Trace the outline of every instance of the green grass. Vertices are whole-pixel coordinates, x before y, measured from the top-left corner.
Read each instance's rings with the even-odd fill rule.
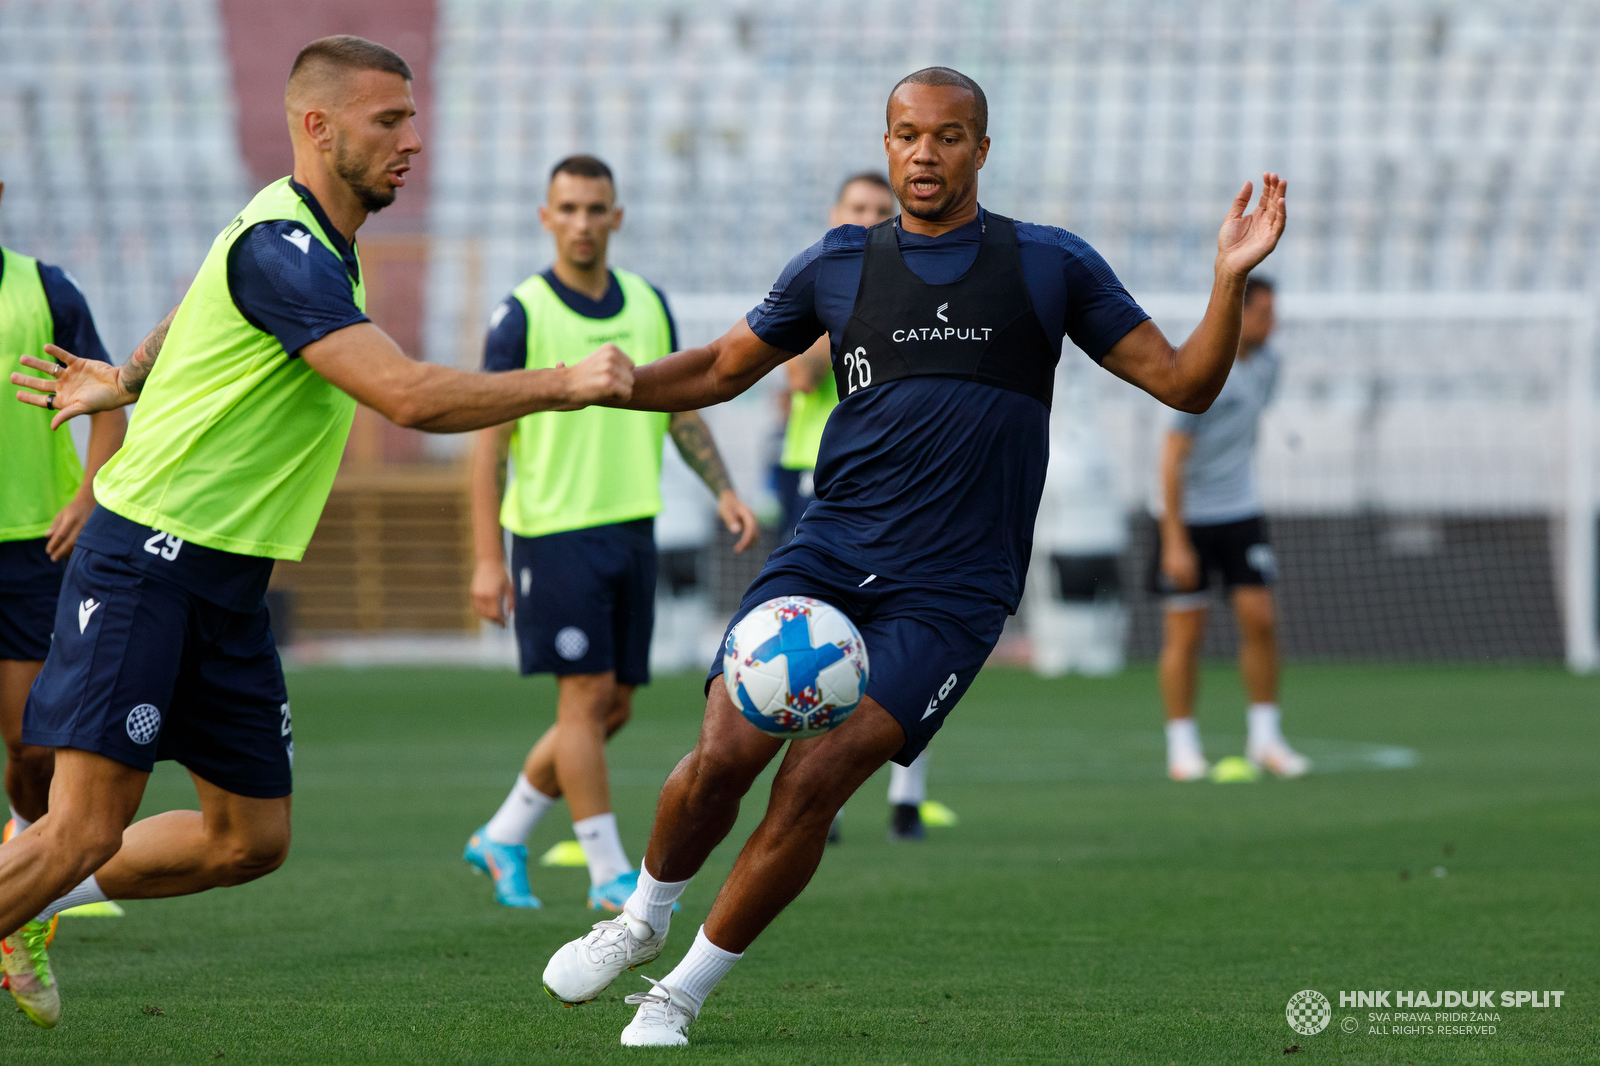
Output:
[[[1596,895],[1600,877],[1600,684],[1547,669],[1293,667],[1284,697],[1289,734],[1336,771],[1292,782],[1177,786],[1163,779],[1157,702],[1148,668],[1112,680],[1044,682],[1013,670],[987,670],[935,744],[931,791],[962,817],[920,846],[886,845],[883,775],[846,807],[845,844],[829,851],[815,880],[708,1001],[687,1052],[623,1053],[616,1038],[632,1012],[620,999],[646,985],[629,975],[593,1005],[566,1011],[543,995],[538,979],[551,950],[588,927],[583,870],[535,870],[542,912],[500,909],[458,858],[464,838],[501,800],[530,741],[552,716],[552,685],[499,673],[436,670],[312,671],[291,674],[298,766],[293,853],[282,871],[249,886],[177,900],[130,903],[125,920],[65,919],[53,954],[66,1001],[60,1028],[38,1032],[16,1013],[2,1037],[8,1062],[362,1063],[676,1061],[798,1064],[816,1062],[1277,1062],[1297,1043],[1304,1062],[1381,1063],[1600,1061]],[[1561,1009],[1504,1009],[1494,1037],[1342,1034],[1339,989],[1565,989]],[[616,806],[631,855],[641,853],[659,783],[694,740],[701,708],[698,677],[665,678],[641,695],[636,720],[612,745]],[[688,890],[658,977],[680,958],[764,802],[763,778],[735,831]],[[1242,745],[1242,698],[1228,669],[1208,670],[1201,719],[1213,758]],[[1310,987],[1334,999],[1334,1024],[1318,1036],[1297,1036],[1283,1018],[1289,996]],[[168,764],[151,781],[145,812],[193,804],[186,777]],[[559,807],[529,842],[535,854],[571,832]],[[1360,770],[1395,748],[1416,752],[1412,768]]]

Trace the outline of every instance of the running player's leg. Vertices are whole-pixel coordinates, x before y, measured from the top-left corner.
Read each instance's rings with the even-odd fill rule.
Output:
[[[824,851],[826,834],[834,815],[853,792],[907,743],[901,723],[869,696],[842,726],[816,739],[791,743],[774,781],[767,813],[742,850],[705,923],[706,938],[726,953],[740,954],[805,887],[817,869]]]
[[[54,762],[53,749],[23,743],[21,738],[23,714],[29,690],[43,666],[42,660],[0,658],[0,732],[6,748],[5,790],[10,804],[11,821],[7,823],[7,839],[24,830],[45,814]]]
[[[277,869],[287,857],[290,840],[290,796],[265,799],[231,793],[191,773],[202,809],[168,811],[133,823],[123,832],[120,850],[92,874],[101,898],[117,900],[166,898],[248,883]]]
[[[0,848],[0,930],[9,935],[110,860],[121,847],[123,834],[140,804],[149,773],[95,753],[71,749],[57,750],[49,813],[4,848]]]
[[[92,876],[93,872],[118,851],[124,829],[137,810],[149,775],[144,771],[88,751],[58,750],[50,803],[51,812],[0,850],[0,959],[10,993],[30,1020],[42,1027],[53,1027],[60,1019],[61,1001],[47,952],[51,915],[39,916],[50,904]]]

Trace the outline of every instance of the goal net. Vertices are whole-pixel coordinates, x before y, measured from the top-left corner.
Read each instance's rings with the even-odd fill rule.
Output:
[[[1285,655],[1304,658],[1503,660],[1565,659],[1575,671],[1596,668],[1595,309],[1588,297],[1566,293],[1282,294],[1277,299],[1279,325],[1270,343],[1284,356],[1278,392],[1261,425],[1256,469],[1279,566],[1280,641]],[[1151,656],[1160,645],[1159,605],[1141,591],[1155,536],[1148,505],[1154,497],[1163,408],[1109,374],[1067,371],[1067,390],[1086,390],[1121,504],[1131,519],[1119,569],[1129,613],[1128,652]],[[1172,340],[1186,337],[1204,311],[1203,299],[1155,296],[1140,299]],[[1237,640],[1227,611],[1213,610],[1205,651],[1230,654]]]

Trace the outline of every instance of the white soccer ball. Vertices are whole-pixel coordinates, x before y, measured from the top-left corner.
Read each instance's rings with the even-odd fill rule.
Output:
[[[730,696],[745,718],[763,731],[784,739],[801,739],[825,733],[847,719],[864,696],[868,678],[868,654],[859,632],[844,612],[820,600],[798,595],[773,598],[750,611],[729,633],[724,650],[724,681]]]

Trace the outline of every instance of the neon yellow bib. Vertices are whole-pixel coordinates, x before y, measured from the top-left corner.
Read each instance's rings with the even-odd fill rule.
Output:
[[[669,414],[590,407],[578,411],[533,413],[518,420],[511,447],[514,468],[501,509],[501,525],[522,537],[530,537],[650,517],[661,511],[660,478],[662,443],[670,421]],[[591,319],[569,309],[541,276],[531,277],[512,292],[525,308],[528,324],[527,367],[533,369],[575,363],[606,342],[613,342],[639,366],[671,354],[670,325],[664,305],[646,281],[626,271],[614,270],[625,300],[621,313],[609,319]]]
[[[216,240],[182,302],[155,366],[145,384],[124,446],[101,470],[94,481],[99,502],[120,515],[205,546],[240,554],[300,560],[325,504],[347,440],[356,403],[297,358],[291,358],[273,335],[250,325],[233,302],[227,283],[227,259],[232,244],[255,223],[291,219],[337,254],[309,208],[283,178],[263,189]],[[351,282],[355,305],[365,309],[365,289],[359,279]]]
[[[57,513],[71,500],[81,484],[83,471],[69,430],[50,431],[50,411],[21,403],[8,394],[0,398],[0,449],[5,473],[0,478],[0,542],[44,537]],[[19,370],[37,377],[39,372],[22,367],[19,357],[26,354],[45,359],[44,345],[54,341],[54,323],[35,259],[2,248],[3,265],[0,269],[0,382],[9,382],[10,374]]]
[[[782,468],[796,470],[810,470],[815,468],[820,448],[820,441],[829,416],[839,401],[834,375],[829,368],[815,389],[809,392],[793,394],[780,462]]]

